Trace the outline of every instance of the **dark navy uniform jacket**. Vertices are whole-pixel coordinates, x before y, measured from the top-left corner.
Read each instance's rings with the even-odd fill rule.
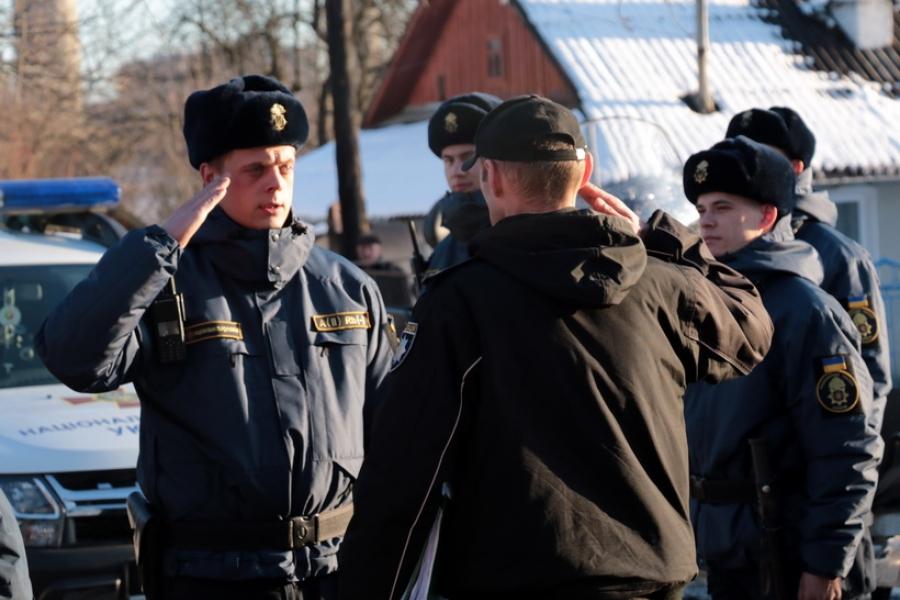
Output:
[[[13,509],[3,492],[0,489],[0,600],[32,600],[33,594],[28,572],[25,550],[19,527],[15,519]]]
[[[491,226],[484,197],[480,191],[473,192],[449,192],[437,202],[426,217],[425,230],[430,231],[439,226],[446,227],[451,232],[443,239],[437,243],[432,254],[429,258],[426,273],[429,277],[458,264],[470,258],[468,244],[479,232]]]
[[[808,192],[798,195],[793,224],[796,237],[812,245],[820,255],[824,266],[824,275],[821,287],[835,298],[850,312],[862,334],[862,354],[872,378],[875,402],[871,419],[880,432],[888,394],[892,388],[889,343],[886,327],[885,311],[877,271],[867,251],[859,244],[834,228],[837,218],[837,208],[825,192],[816,193]],[[866,303],[874,314],[876,323],[873,332],[871,318],[866,319],[862,310],[853,307]]]
[[[712,387],[702,383],[689,386],[685,404],[692,476],[715,480],[745,480],[753,477],[748,439],[764,435],[781,488],[780,497],[787,549],[786,558],[799,563],[805,571],[824,576],[847,576],[864,532],[864,518],[871,506],[883,444],[868,418],[873,408],[871,379],[859,353],[859,333],[847,314],[836,301],[817,286],[823,271],[813,247],[793,239],[785,218],[774,231],[722,261],[756,282],[775,327],[772,346],[765,360],[747,376]],[[762,537],[753,504],[714,504],[692,501],[692,515],[699,556],[707,562],[714,561],[719,568],[742,568],[760,561]],[[841,403],[842,396],[831,396],[830,383],[843,386],[844,398],[853,395],[846,372],[855,380],[859,395],[857,404]],[[836,364],[846,373],[838,382],[823,375]]]
[[[314,245],[312,231],[298,220],[281,229],[251,230],[241,227],[216,208],[183,252],[175,240],[157,225],[131,232],[102,258],[92,273],[54,310],[39,333],[39,352],[50,370],[65,383],[78,391],[107,391],[132,380],[142,402],[138,480],[145,495],[167,521],[273,521],[327,511],[351,501],[351,487],[362,462],[366,422],[372,407],[364,404],[387,372],[392,353],[383,302],[373,281],[350,262]],[[185,576],[222,578],[305,577],[335,570],[338,539],[293,552],[169,552],[169,570]],[[157,360],[145,312],[173,274],[186,303],[187,357],[183,363],[161,365]]]

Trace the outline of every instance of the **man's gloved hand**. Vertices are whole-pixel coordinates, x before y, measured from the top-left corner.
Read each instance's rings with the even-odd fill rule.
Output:
[[[230,184],[230,179],[227,174],[213,178],[200,192],[177,209],[161,226],[184,248],[203,223],[209,214],[219,203],[224,197]]]

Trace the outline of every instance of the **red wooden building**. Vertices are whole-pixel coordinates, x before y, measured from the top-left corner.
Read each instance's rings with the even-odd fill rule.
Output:
[[[491,93],[504,98],[526,93],[536,92],[570,107],[578,106],[578,97],[572,84],[527,20],[516,2],[508,0],[431,0],[421,3],[412,17],[394,58],[366,115],[364,126],[369,127],[389,121],[406,110],[439,102],[455,95],[475,90]]]

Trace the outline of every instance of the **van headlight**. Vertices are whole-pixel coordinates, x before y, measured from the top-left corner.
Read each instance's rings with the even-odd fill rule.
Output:
[[[50,492],[47,485],[39,477],[24,476],[0,477],[0,486],[13,508],[26,546],[44,547],[60,545],[63,531],[63,515],[59,505]]]

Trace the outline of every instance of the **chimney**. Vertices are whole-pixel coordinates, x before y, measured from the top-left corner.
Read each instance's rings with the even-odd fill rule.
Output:
[[[18,81],[20,92],[48,103],[56,109],[64,107],[79,112],[82,104],[81,75],[81,52],[75,0],[15,0],[15,19]]]
[[[840,27],[855,45],[858,49],[867,50],[891,46],[894,38],[893,25],[893,8],[891,0],[832,0],[831,12]]]

